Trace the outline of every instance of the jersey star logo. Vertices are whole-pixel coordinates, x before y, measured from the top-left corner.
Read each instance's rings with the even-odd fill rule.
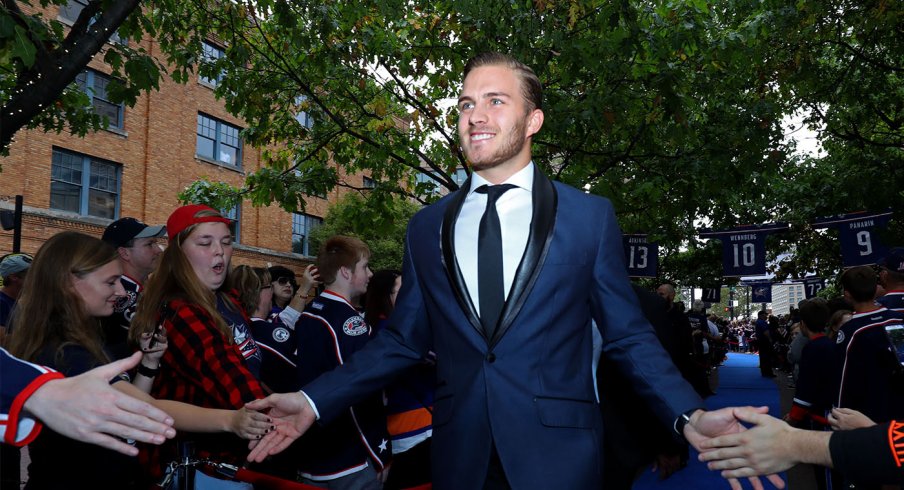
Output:
[[[381,453],[387,450],[387,445],[388,441],[384,439],[383,438],[379,447]]]

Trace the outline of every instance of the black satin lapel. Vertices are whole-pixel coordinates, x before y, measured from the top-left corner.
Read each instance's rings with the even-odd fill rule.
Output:
[[[454,231],[457,218],[470,188],[470,177],[452,197],[445,211],[441,231],[441,245],[443,265],[452,290],[460,307],[471,324],[482,336],[486,337],[476,311],[468,295],[466,285],[455,258],[454,239]]]
[[[510,327],[521,309],[538,277],[547,254],[553,236],[557,207],[557,193],[551,180],[539,170],[539,166],[535,165],[532,198],[533,212],[530,231],[524,254],[516,272],[509,295],[502,312],[500,323],[490,343],[491,347],[499,340]]]

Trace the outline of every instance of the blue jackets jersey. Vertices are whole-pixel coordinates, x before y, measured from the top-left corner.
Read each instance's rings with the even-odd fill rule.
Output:
[[[877,299],[876,302],[890,310],[904,313],[904,291],[888,291],[885,295]]]
[[[46,382],[55,379],[62,378],[63,374],[46,367],[26,362],[16,358],[8,353],[5,349],[0,348],[0,372],[3,376],[0,385],[0,439],[1,443],[19,446],[26,445],[38,435],[41,429],[41,424],[22,410],[26,400]]]
[[[300,387],[296,380],[297,363],[295,331],[283,324],[278,315],[269,320],[251,317],[251,333],[262,355],[260,381],[273,392],[280,393],[298,391]]]
[[[838,348],[835,342],[824,335],[819,335],[805,345],[802,351],[797,386],[793,400],[794,404],[803,408],[808,412],[819,417],[825,417],[827,412],[831,409],[837,398],[838,386],[838,373],[835,367],[838,354]]]
[[[432,412],[436,380],[435,355],[429,359],[407,370],[385,388],[387,427],[391,437],[393,454],[399,454],[412,448],[432,435]],[[376,327],[377,332],[388,325],[388,319],[382,318]]]
[[[850,321],[843,325],[836,340],[840,348],[841,367],[840,384],[837,406],[859,410],[878,423],[900,418],[904,415],[904,387],[902,387],[901,366],[887,331],[900,331],[904,321],[904,315],[889,310],[883,307],[879,307],[873,310],[854,314]]]
[[[10,328],[10,321],[11,315],[15,306],[16,300],[13,298],[0,291],[0,325]]]
[[[359,471],[367,466],[369,459],[377,471],[381,471],[391,456],[391,448],[386,428],[386,420],[381,391],[377,391],[345,411],[338,417],[324,425],[316,424],[299,440],[299,474],[312,480],[331,480]],[[372,338],[372,330],[359,313],[344,297],[326,290],[307,306],[296,326],[298,365],[298,382],[302,386],[312,381],[320,375],[345,363]]]
[[[250,372],[259,380],[261,379],[261,373],[262,355],[256,343],[249,327],[250,321],[243,310],[232,296],[228,296],[230,303],[231,304],[227,305],[222,295],[217,295],[217,309],[225,321],[230,327],[232,331],[235,344],[244,357],[247,366]]]
[[[142,284],[123,273],[120,280],[126,294],[119,298],[114,306],[114,311],[112,315],[101,320],[104,337],[105,347],[113,359],[120,359],[130,356],[133,351],[128,342],[128,334],[132,319],[136,312],[140,295],[143,289]]]

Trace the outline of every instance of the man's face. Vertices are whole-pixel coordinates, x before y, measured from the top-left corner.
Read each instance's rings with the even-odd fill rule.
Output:
[[[156,269],[158,259],[162,251],[157,242],[157,238],[152,237],[148,238],[138,238],[134,239],[132,247],[123,247],[126,251],[125,257],[129,264],[143,277],[135,278],[143,280]]]
[[[521,90],[521,83],[515,72],[507,67],[490,65],[473,69],[465,79],[458,105],[460,113],[458,127],[461,146],[474,172],[509,165],[516,169],[525,166],[530,160],[530,144],[529,137],[536,133],[542,123],[542,112],[538,109],[528,112]]]
[[[361,259],[356,263],[354,268],[351,272],[349,281],[352,295],[355,296],[362,294],[366,292],[369,281],[373,274],[369,267],[369,259],[365,257]]]
[[[667,285],[662,285],[656,289],[659,295],[670,303],[673,302],[675,293],[673,289]]]

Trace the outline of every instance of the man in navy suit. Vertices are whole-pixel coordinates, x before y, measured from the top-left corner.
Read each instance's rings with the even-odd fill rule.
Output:
[[[703,402],[677,372],[640,311],[624,266],[621,235],[610,201],[549,180],[531,160],[531,140],[543,124],[541,85],[532,70],[509,56],[488,52],[469,61],[459,102],[459,137],[474,174],[460,189],[414,215],[408,226],[402,288],[388,327],[342,367],[321,376],[298,393],[276,395],[248,404],[249,409],[268,409],[278,428],[254,447],[248,459],[255,461],[282,450],[318,419],[324,423],[434,350],[437,358],[437,383],[433,416],[433,480],[435,488],[599,488],[602,426],[593,388],[591,319],[599,325],[606,355],[623,371],[660,419],[695,444],[709,437],[741,430],[731,411],[703,412]],[[486,242],[495,235],[496,250]]]

